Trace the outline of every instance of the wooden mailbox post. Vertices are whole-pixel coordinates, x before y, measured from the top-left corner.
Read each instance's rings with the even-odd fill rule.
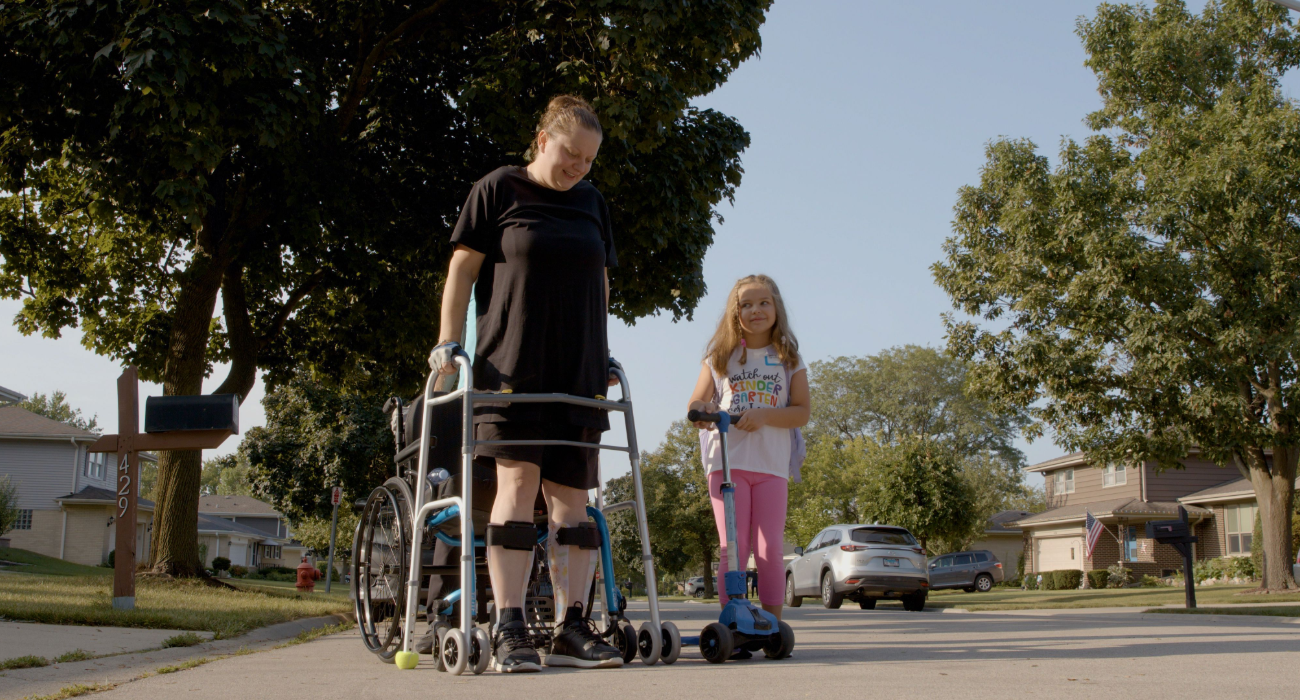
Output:
[[[149,397],[146,406],[146,433],[139,433],[138,370],[129,365],[117,381],[119,434],[102,436],[88,448],[88,452],[111,452],[117,454],[117,500],[114,514],[116,525],[114,568],[113,608],[125,610],[133,609],[135,601],[136,525],[139,482],[139,451],[212,449],[219,446],[227,437],[238,433],[238,396],[232,395]]]

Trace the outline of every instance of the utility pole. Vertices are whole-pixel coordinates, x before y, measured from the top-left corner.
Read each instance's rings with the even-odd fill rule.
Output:
[[[332,576],[334,572],[333,568],[338,514],[338,509],[341,498],[341,488],[337,486],[332,488],[331,501],[333,509],[328,560],[326,575],[325,592],[329,593],[331,589]]]

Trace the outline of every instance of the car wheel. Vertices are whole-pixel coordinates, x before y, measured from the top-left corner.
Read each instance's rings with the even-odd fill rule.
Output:
[[[993,578],[986,574],[982,574],[976,578],[975,585],[975,589],[985,593],[990,591],[993,586]]]
[[[827,609],[836,609],[840,608],[843,601],[843,594],[835,592],[833,582],[832,572],[828,571],[823,574],[821,589],[823,606]]]
[[[867,610],[872,610],[876,608],[877,598],[863,598],[858,601],[859,603],[860,609]]]
[[[969,593],[977,591],[975,587],[964,587],[962,590],[965,592]]]
[[[799,596],[795,595],[794,583],[792,574],[788,574],[786,578],[786,585],[785,606],[793,608],[801,607],[804,596]]]
[[[919,592],[902,598],[903,606],[906,611],[917,612],[923,611],[926,599],[926,592]]]

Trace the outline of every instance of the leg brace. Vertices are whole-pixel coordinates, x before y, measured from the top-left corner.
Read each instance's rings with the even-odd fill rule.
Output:
[[[532,551],[536,544],[538,536],[536,527],[532,522],[510,521],[502,525],[491,523],[487,525],[486,542],[487,546],[500,546],[506,549],[513,550]]]

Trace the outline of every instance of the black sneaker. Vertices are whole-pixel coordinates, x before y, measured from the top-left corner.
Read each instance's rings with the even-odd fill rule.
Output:
[[[622,656],[616,648],[603,641],[593,629],[591,619],[569,619],[557,629],[550,652],[543,661],[548,666],[559,666],[581,668],[617,668],[623,665]]]
[[[504,673],[536,672],[541,670],[541,660],[527,631],[526,624],[522,621],[502,622],[498,627],[493,644],[494,648],[493,667],[496,671]]]

